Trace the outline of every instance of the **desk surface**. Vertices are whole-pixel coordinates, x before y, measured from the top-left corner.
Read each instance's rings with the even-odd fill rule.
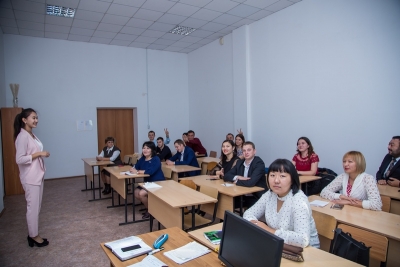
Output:
[[[387,185],[382,185],[378,184],[378,188],[381,195],[388,196],[393,199],[395,199],[400,200],[400,191],[399,193],[400,188],[395,187]]]
[[[218,200],[208,196],[172,180],[165,181],[160,181],[155,183],[163,187],[159,188],[146,189],[150,195],[152,194],[166,203],[170,206],[174,208],[178,208],[209,203],[216,203]],[[144,185],[142,183],[138,185]]]
[[[346,204],[342,210],[331,209],[331,204],[329,204],[324,207],[311,206],[312,210],[330,215],[336,218],[340,222],[360,228],[383,235],[390,238],[400,241],[400,215],[390,213],[381,211],[373,211],[347,205]],[[327,201],[327,200],[315,195],[308,197],[309,201],[318,200]]]
[[[132,167],[127,165],[126,166],[122,166],[104,167],[104,169],[108,171],[111,175],[113,175],[118,179],[123,179],[138,178],[149,177],[149,175],[147,174],[139,174],[131,175],[121,174],[121,172],[125,172],[130,170]]]
[[[343,267],[362,266],[360,265],[329,253],[322,250],[318,249],[308,246],[303,251],[304,262],[295,262],[282,258],[281,261],[281,267],[295,267],[304,266],[319,267],[322,263],[326,267],[335,267],[339,266]],[[223,224],[219,223],[203,228],[194,231],[188,232],[189,236],[196,240],[198,242],[208,247],[213,250],[220,245],[214,245],[210,242],[204,237],[204,232],[210,231],[221,230]]]
[[[193,180],[194,183],[199,186],[204,185],[216,188],[219,192],[219,193],[230,196],[234,197],[243,195],[257,192],[265,190],[263,188],[254,186],[255,187],[250,187],[236,186],[236,184],[233,184],[233,186],[224,186],[224,182],[225,183],[223,179],[213,180],[208,180],[206,179],[214,178],[207,175],[198,175],[200,176],[195,176],[184,178],[179,178],[182,179]],[[231,184],[233,183],[226,182],[226,184]]]
[[[175,227],[166,229],[154,232],[138,235],[145,243],[151,246],[158,237],[163,234],[168,234],[169,238],[163,246],[166,249],[153,255],[166,264],[171,267],[176,266],[186,266],[190,267],[211,266],[221,266],[216,253],[212,252],[195,259],[188,262],[183,265],[180,265],[171,260],[162,253],[175,249],[193,241],[188,235],[188,234],[177,227]],[[112,266],[119,267],[125,267],[130,265],[141,261],[145,257],[144,255],[122,262],[107,248],[106,248],[102,242],[100,245],[103,250],[106,254],[110,261]]]
[[[173,173],[174,172],[179,173],[183,172],[187,172],[201,170],[201,168],[199,167],[195,167],[188,165],[168,165],[164,162],[162,162],[163,167],[166,167],[171,169]]]
[[[100,166],[105,165],[114,164],[113,162],[109,161],[97,161],[96,158],[82,158],[83,161],[90,166]]]
[[[200,164],[204,162],[205,163],[215,162],[218,163],[221,161],[219,158],[209,157],[199,157],[201,158],[197,158],[197,160],[199,163]]]

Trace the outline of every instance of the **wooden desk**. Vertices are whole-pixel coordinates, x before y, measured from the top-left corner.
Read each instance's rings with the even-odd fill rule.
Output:
[[[204,185],[216,188],[219,192],[218,207],[216,216],[220,219],[224,219],[225,209],[233,212],[235,207],[234,197],[241,197],[244,195],[253,193],[265,190],[260,187],[250,187],[236,186],[236,185],[228,187],[224,186],[224,182],[222,179],[216,180],[209,180],[211,176],[205,175],[201,175],[199,176],[195,176],[191,177],[181,178],[179,179],[184,179],[193,180],[194,183],[199,186]],[[240,212],[242,215],[242,206]],[[210,212],[205,209],[206,212]],[[230,185],[231,183],[226,182]]]
[[[380,195],[389,196],[391,199],[391,204],[390,213],[394,213],[395,214],[400,215],[400,191],[399,193],[400,188],[394,187],[387,185],[382,185],[378,184],[378,188],[380,193]]]
[[[282,258],[281,261],[281,267],[297,267],[302,266],[319,267],[323,265],[325,267],[335,267],[339,266],[344,267],[351,267],[362,266],[358,264],[345,259],[334,255],[319,249],[313,248],[315,247],[307,246],[303,252],[304,262],[295,262]],[[189,236],[196,240],[198,242],[204,245],[213,250],[220,245],[214,245],[210,242],[204,237],[204,232],[211,231],[222,230],[222,223],[221,223],[202,228],[194,231],[188,232]]]
[[[151,232],[144,234],[138,235],[147,245],[151,246],[158,237],[163,234],[169,234],[169,239],[163,244],[164,250],[153,255],[166,264],[170,267],[176,267],[185,266],[190,267],[221,266],[216,253],[212,252],[190,261],[182,265],[176,263],[164,255],[164,252],[170,251],[177,248],[185,245],[193,241],[188,234],[177,227],[165,229],[159,231]],[[111,251],[111,250],[104,246],[104,243],[99,244],[103,250],[106,254],[110,261],[110,266],[119,267],[125,267],[130,265],[141,261],[146,255],[139,256],[135,258],[125,261],[120,261]]]
[[[178,182],[178,174],[180,173],[194,171],[201,170],[201,168],[197,167],[195,167],[187,165],[168,165],[164,162],[162,162],[164,168],[165,167],[170,168],[172,172],[172,179],[177,182]]]
[[[92,190],[93,194],[93,197],[89,202],[97,200],[107,199],[109,199],[109,197],[105,198],[102,198],[101,193],[101,188],[102,190],[100,179],[100,166],[106,166],[114,163],[110,161],[97,161],[96,158],[81,158],[84,162],[85,185],[85,189],[80,190],[85,191]],[[97,166],[98,168],[98,180],[99,184],[98,188],[94,188],[94,167]],[[95,190],[98,189],[99,191],[99,198],[97,199],[95,197]],[[87,184],[87,178],[89,178],[90,182],[90,189],[88,189]]]
[[[337,219],[338,223],[341,223],[349,225],[382,235],[389,239],[389,244],[387,266],[400,266],[400,259],[399,255],[400,247],[400,215],[390,213],[381,211],[373,211],[347,205],[341,210],[330,209],[331,204],[329,204],[324,207],[319,207],[311,206],[312,210],[333,216]],[[327,200],[315,195],[308,197],[309,201],[318,200],[328,201]]]
[[[125,172],[129,170],[132,166],[123,166],[121,167],[115,166],[111,167],[105,167],[104,169],[110,173],[112,191],[112,206],[106,207],[108,208],[119,207],[114,205],[114,190],[124,199],[125,215],[125,220],[123,223],[119,223],[119,225],[123,225],[137,222],[148,221],[148,219],[142,220],[135,220],[135,197],[133,196],[132,206],[133,208],[133,216],[132,221],[128,222],[127,217],[127,210],[128,202],[127,204],[128,186],[128,179],[134,179],[138,178],[149,177],[149,174],[140,174],[129,176],[131,175],[120,174],[121,172]]]
[[[164,181],[157,182],[155,183],[163,187],[161,188],[147,189],[148,193],[148,212],[162,224],[165,228],[174,227],[182,227],[184,230],[184,207],[192,206],[192,211],[194,211],[196,205],[211,203],[215,203],[219,200],[210,197],[172,180]],[[150,226],[150,232],[152,229],[152,223]],[[193,224],[194,228],[194,220],[192,220]]]
[[[198,163],[201,168],[201,175],[203,175],[207,174],[207,169],[208,163],[214,162],[219,163],[220,161],[220,159],[219,158],[209,157],[200,157],[202,158],[197,158]]]

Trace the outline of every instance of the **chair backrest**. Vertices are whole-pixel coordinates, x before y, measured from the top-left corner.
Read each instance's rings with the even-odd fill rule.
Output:
[[[337,221],[335,217],[313,210],[312,213],[316,226],[319,235],[323,236],[329,240],[333,240],[335,235],[334,231],[336,228]]]
[[[207,165],[207,172],[206,174],[210,175],[212,170],[214,169],[217,164],[216,162],[209,162]]]
[[[128,165],[132,163],[131,162],[132,156],[130,155],[126,155],[125,154],[124,159],[123,161],[124,165]]]
[[[391,198],[388,196],[381,195],[380,198],[381,196],[382,204],[382,211],[386,212],[390,212],[391,204]]]
[[[132,165],[136,164],[139,158],[139,154],[135,153],[136,154],[132,154],[131,157],[131,163]]]
[[[217,156],[217,152],[215,151],[210,151],[210,155],[208,156],[216,158]]]
[[[218,199],[218,196],[219,192],[217,188],[203,185],[200,188],[199,192],[200,192],[209,196],[213,198]]]
[[[360,242],[363,242],[367,247],[371,247],[370,250],[370,258],[375,259],[381,262],[386,262],[388,246],[388,239],[381,235],[364,230],[358,228],[343,224],[338,224],[338,228],[342,229],[343,232],[351,234],[353,238]]]
[[[172,169],[167,167],[166,165],[165,167],[162,163],[162,171],[164,175],[165,178],[167,179],[171,179],[172,177]]]
[[[197,185],[193,182],[193,180],[186,179],[182,180],[184,179],[180,180],[180,182],[181,184],[191,188],[195,190],[197,189]]]
[[[217,188],[203,185],[201,185],[199,191],[200,192],[202,193],[218,200],[219,192]],[[214,203],[202,204],[201,206],[201,210],[205,211],[207,213],[212,215],[212,223],[215,219],[218,205],[218,202]]]

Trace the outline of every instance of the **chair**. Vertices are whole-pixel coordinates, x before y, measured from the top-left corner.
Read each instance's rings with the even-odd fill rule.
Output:
[[[380,198],[381,196],[382,204],[382,211],[386,212],[390,212],[391,204],[391,198],[388,196],[381,195]]]
[[[374,259],[381,262],[381,266],[386,266],[387,255],[388,247],[388,239],[381,235],[364,230],[358,228],[343,224],[338,224],[338,228],[342,229],[343,232],[347,232],[351,234],[353,238],[360,242],[363,242],[367,247],[371,247],[370,250],[370,259]]]
[[[130,165],[131,163],[132,156],[130,155],[125,155],[123,160],[123,164],[126,165]]]
[[[320,241],[320,245],[321,249],[327,251],[327,253],[330,249],[331,244],[335,234],[334,231],[336,228],[337,221],[335,217],[316,211],[312,210],[312,214],[315,222],[319,237]]]
[[[187,179],[183,180],[183,179],[181,180],[180,181],[181,184],[186,186],[194,190],[197,190],[197,185],[192,181],[194,180],[189,180]],[[184,208],[184,213],[186,214],[190,212],[187,208]]]
[[[217,164],[216,162],[209,162],[207,165],[207,170],[206,174],[209,175],[211,175],[212,170],[214,169]]]
[[[217,156],[217,152],[215,151],[210,151],[210,155],[208,156],[216,158]]]
[[[208,214],[212,216],[212,219],[208,219],[199,215],[200,214],[194,214],[195,223],[194,224],[194,229],[192,226],[192,218],[193,214],[189,213],[184,215],[184,225],[185,231],[198,229],[212,224],[215,221],[218,204],[218,202],[214,203],[199,205],[197,210],[201,210]],[[213,198],[218,199],[219,193],[217,189],[216,188],[202,185],[199,190],[200,192],[209,196]]]
[[[164,175],[165,179],[172,179],[172,170],[173,169],[169,168],[163,164],[162,165],[162,171]]]

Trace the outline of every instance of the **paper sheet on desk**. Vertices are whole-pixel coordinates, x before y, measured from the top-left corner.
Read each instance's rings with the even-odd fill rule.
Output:
[[[147,189],[158,188],[159,188],[163,187],[155,183],[151,182],[147,182],[142,185]]]
[[[145,257],[141,262],[130,265],[127,267],[161,267],[168,266],[153,255],[149,255]]]
[[[194,241],[193,241],[177,249],[166,252],[163,254],[172,260],[179,264],[182,264],[186,262],[196,258],[204,255],[210,252],[210,250],[206,247]]]
[[[310,205],[320,207],[324,207],[330,202],[328,201],[315,200],[311,202],[310,201]]]
[[[130,171],[125,171],[127,172],[120,172],[121,175],[126,174],[124,175],[134,176],[138,174],[136,174],[130,173]]]
[[[220,185],[228,187],[234,186],[234,184],[226,183]]]

